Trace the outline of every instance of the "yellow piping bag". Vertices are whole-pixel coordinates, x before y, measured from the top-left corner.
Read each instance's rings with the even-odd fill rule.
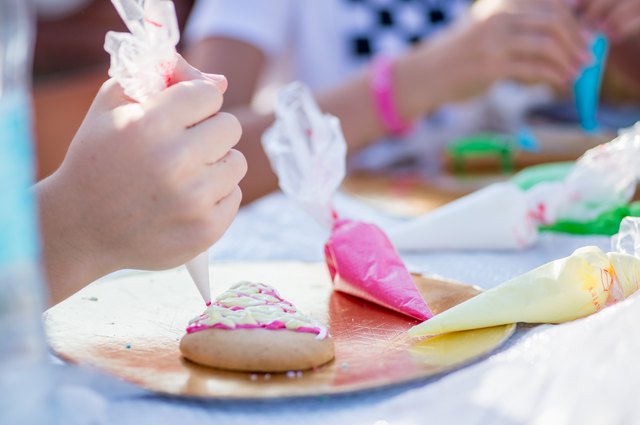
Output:
[[[441,313],[409,330],[410,336],[425,336],[519,322],[534,323],[561,323],[587,316],[629,296],[637,290],[640,279],[640,259],[627,253],[613,252],[606,254],[597,247],[590,246],[576,250],[571,256],[553,261],[506,282],[467,301]]]

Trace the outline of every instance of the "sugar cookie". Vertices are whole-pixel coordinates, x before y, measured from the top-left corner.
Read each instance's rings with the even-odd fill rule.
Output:
[[[180,349],[184,357],[198,364],[229,370],[261,372],[279,372],[309,369],[326,363],[334,358],[334,344],[325,327],[321,325],[311,318],[298,312],[295,306],[282,298],[274,288],[258,283],[240,282],[222,294],[207,308],[203,314],[190,322],[186,334],[181,340]]]

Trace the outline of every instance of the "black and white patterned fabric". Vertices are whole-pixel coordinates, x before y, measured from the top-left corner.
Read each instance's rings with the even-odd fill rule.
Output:
[[[353,20],[353,26],[349,35],[348,43],[349,55],[357,60],[367,60],[376,54],[382,52],[394,54],[405,50],[410,46],[418,42],[450,24],[459,14],[468,9],[471,0],[343,0],[348,8]]]

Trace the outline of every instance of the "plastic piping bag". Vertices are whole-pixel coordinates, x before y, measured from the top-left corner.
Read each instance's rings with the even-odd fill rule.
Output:
[[[388,234],[397,249],[411,251],[439,249],[504,249],[509,250],[527,248],[538,240],[538,226],[553,224],[560,220],[586,222],[594,219],[606,212],[626,204],[631,200],[635,191],[640,171],[640,123],[628,129],[623,130],[617,138],[587,151],[573,166],[561,181],[539,183],[525,191],[512,182],[494,184],[450,203],[433,211],[389,229]]]
[[[320,223],[331,230],[331,235],[325,245],[325,258],[336,290],[350,294],[420,320],[427,320],[432,314],[399,256],[382,230],[374,225],[338,217],[332,206],[332,198],[345,176],[346,162],[346,144],[337,118],[321,112],[307,87],[299,83],[292,83],[279,91],[276,108],[276,122],[263,136],[262,142],[274,170],[278,176],[281,189]]]
[[[606,253],[594,246],[580,248],[568,257],[553,261],[521,275],[435,316],[431,319],[409,330],[411,336],[424,336],[520,322],[533,323],[561,323],[587,316],[626,298],[638,290],[640,281],[640,218],[628,218],[623,219],[619,234],[612,239],[612,252]]]
[[[126,95],[138,102],[145,101],[171,85],[171,78],[177,62],[177,53],[175,47],[179,41],[180,35],[173,1],[161,0],[111,0],[130,32],[130,33],[107,32],[104,48],[110,54],[111,60],[109,75],[121,85]],[[186,264],[188,270],[207,306],[211,302],[208,260],[208,252],[204,252]]]

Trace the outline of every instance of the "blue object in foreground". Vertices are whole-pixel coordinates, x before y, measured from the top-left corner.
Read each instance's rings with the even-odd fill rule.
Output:
[[[594,58],[594,62],[583,69],[580,75],[574,84],[574,93],[576,105],[581,127],[586,131],[590,132],[596,130],[598,126],[596,117],[598,106],[601,82],[606,60],[606,56],[608,48],[608,43],[606,37],[599,32],[593,40],[591,48]]]

